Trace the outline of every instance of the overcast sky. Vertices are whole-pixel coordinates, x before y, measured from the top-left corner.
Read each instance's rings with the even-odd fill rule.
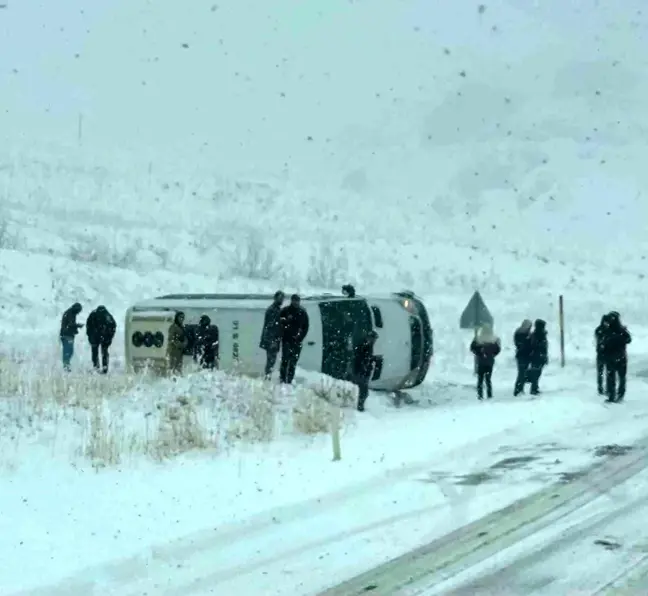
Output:
[[[79,114],[85,115],[85,134],[99,142],[121,142],[134,137],[147,143],[221,142],[223,146],[264,140],[279,145],[292,128],[305,136],[334,136],[352,125],[372,125],[385,120],[386,111],[399,110],[394,98],[433,101],[454,81],[471,54],[492,57],[492,63],[523,61],[528,53],[545,52],[559,62],[563,44],[582,48],[582,57],[605,54],[615,39],[627,39],[627,48],[620,48],[616,55],[636,60],[645,35],[645,18],[637,15],[638,0],[564,2],[560,0],[499,0],[481,5],[468,0],[354,1],[305,2],[294,0],[190,0],[172,2],[164,0],[8,0],[8,7],[0,12],[0,127],[8,134],[43,135],[75,139]],[[443,47],[451,48],[452,53],[444,58]]]

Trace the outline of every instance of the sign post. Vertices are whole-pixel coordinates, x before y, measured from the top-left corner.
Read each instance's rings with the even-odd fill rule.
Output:
[[[479,328],[485,324],[493,325],[494,320],[483,299],[478,291],[475,291],[461,315],[459,323],[460,329],[472,329],[476,339]],[[475,357],[474,373],[477,373],[477,361]]]
[[[565,368],[565,349],[564,326],[564,304],[563,295],[559,295],[559,324],[560,342],[561,368]]]
[[[335,403],[331,402],[330,409],[330,413],[331,419],[330,424],[332,441],[333,457],[333,461],[341,461],[341,455],[340,429],[341,423],[341,411],[340,404],[336,401]]]

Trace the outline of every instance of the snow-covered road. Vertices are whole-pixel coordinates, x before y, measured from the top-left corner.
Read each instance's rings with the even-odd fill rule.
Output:
[[[521,594],[533,594],[539,596],[552,596],[556,594],[578,594],[594,596],[609,594],[638,594],[647,592],[638,589],[637,579],[648,572],[648,529],[643,522],[648,514],[648,474],[644,473],[614,490],[612,497],[601,497],[582,510],[570,516],[562,523],[552,527],[486,562],[487,573],[452,590],[443,584],[439,589],[405,593],[432,596],[439,594],[450,596]]]
[[[645,593],[640,587],[648,582],[648,530],[643,522],[648,512],[648,488],[647,453],[648,441],[644,440],[634,450],[594,468],[574,482],[545,489],[443,538],[403,556],[324,593],[328,596],[351,596],[371,590],[402,596],[446,596],[535,594],[539,596],[551,596],[555,594],[585,594],[589,595]]]
[[[447,582],[440,583],[433,588],[402,592],[409,595],[434,596],[440,594],[447,596],[465,596],[473,594],[533,594],[539,596],[552,596],[556,594],[611,595],[644,593],[648,580],[648,528],[644,522],[648,514],[648,472],[644,471],[617,486],[543,531],[537,533]]]
[[[203,530],[103,561],[89,556],[86,568],[69,563],[67,575],[40,581],[15,578],[9,596],[54,596],[90,594],[105,596],[133,596],[147,593],[162,596],[262,593],[269,596],[316,594],[340,582],[422,546],[552,484],[579,476],[576,471],[599,461],[613,462],[616,458],[596,457],[595,448],[616,438],[628,445],[645,433],[646,412],[639,405],[613,412],[593,404],[585,417],[574,418],[558,414],[563,406],[565,414],[574,408],[560,395],[534,404],[535,418],[525,420],[528,404],[473,404],[437,412],[435,427],[416,429],[416,411],[398,416],[402,425],[407,417],[411,441],[423,441],[432,429],[447,427],[453,418],[460,427],[474,429],[473,441],[460,440],[445,448],[440,446],[424,458],[384,469],[373,477],[358,473],[335,491],[319,491],[292,498],[288,504],[262,506],[257,515],[242,515],[237,522],[223,523],[227,510],[224,500],[221,520],[203,518]],[[223,497],[231,487],[240,491],[241,506],[252,488],[243,480],[221,476]],[[483,416],[485,406],[500,423],[478,433],[471,416]],[[357,446],[378,444],[389,435],[381,424],[382,431],[374,437],[364,436]],[[623,432],[609,425],[615,416],[624,417]],[[335,483],[335,463],[320,470]],[[210,508],[196,499],[196,507],[208,513]],[[397,449],[398,440],[387,441]],[[212,474],[218,477],[218,470],[212,465]],[[275,490],[281,488],[276,477]]]

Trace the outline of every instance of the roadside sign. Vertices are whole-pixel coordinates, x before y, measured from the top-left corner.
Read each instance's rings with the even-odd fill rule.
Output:
[[[461,329],[473,329],[476,337],[478,328],[485,324],[493,325],[494,320],[479,292],[475,291],[461,315],[459,324]],[[474,363],[474,372],[477,373],[477,359],[475,356]]]
[[[493,325],[493,318],[479,292],[477,290],[469,301],[465,309],[461,315],[459,325],[461,329],[476,329],[485,324]]]

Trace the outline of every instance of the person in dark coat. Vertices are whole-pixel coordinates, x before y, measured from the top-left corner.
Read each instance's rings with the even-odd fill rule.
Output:
[[[484,382],[486,385],[487,396],[490,400],[493,396],[492,387],[492,374],[496,356],[501,352],[501,343],[498,337],[494,335],[491,325],[486,324],[481,327],[477,336],[472,342],[470,346],[470,351],[476,356],[477,372],[477,395],[479,400],[483,400],[483,390]]]
[[[594,334],[596,353],[596,355],[597,390],[599,395],[607,395],[604,387],[605,365],[605,361],[603,353],[603,341],[609,326],[609,314],[607,314],[602,317],[600,324],[595,329]]]
[[[546,327],[546,322],[541,319],[537,319],[534,324],[534,327],[530,337],[530,349],[528,379],[531,384],[530,394],[535,395],[540,395],[539,382],[543,369],[548,363],[548,343]]]
[[[357,410],[361,412],[365,410],[365,404],[369,391],[369,385],[372,377],[374,364],[374,345],[379,335],[372,329],[354,346],[353,359],[353,365],[354,381],[358,388],[358,395]]]
[[[280,314],[281,338],[281,348],[282,352],[280,368],[280,381],[284,384],[291,384],[294,378],[296,366],[299,360],[301,353],[303,342],[309,330],[309,320],[307,312],[301,305],[300,297],[296,294],[293,294],[289,305],[281,309]]]
[[[217,366],[219,354],[219,331],[217,326],[212,325],[209,315],[202,315],[195,332],[195,340],[193,348],[193,357],[194,361],[199,363],[203,369],[214,370]]]
[[[105,306],[101,305],[91,312],[86,321],[86,331],[91,350],[92,363],[95,369],[100,371],[104,374],[108,373],[109,363],[109,349],[115,336],[116,328],[116,322]],[[101,349],[101,366],[100,368],[99,355]]]
[[[607,401],[617,403],[623,401],[626,390],[627,362],[627,345],[631,343],[632,339],[628,329],[622,325],[618,311],[614,311],[608,314],[608,326],[602,340],[602,355],[606,370],[606,383]]]
[[[170,327],[168,333],[168,369],[171,374],[176,375],[181,375],[183,368],[183,361],[184,351],[188,344],[188,339],[186,330],[184,325],[185,317],[185,313],[180,311],[175,314],[174,321]]]
[[[348,298],[355,298],[356,294],[356,291],[353,285],[349,284],[345,284],[342,288],[342,295]]]
[[[265,378],[269,380],[275,365],[279,351],[281,347],[281,321],[280,319],[282,307],[285,299],[285,294],[281,291],[276,291],[272,304],[266,309],[260,343],[260,348],[266,351],[266,364],[264,372]]]
[[[515,357],[517,365],[517,375],[514,388],[514,397],[524,392],[524,386],[527,380],[530,362],[531,338],[532,321],[526,318],[515,332],[513,337],[515,349]]]
[[[77,302],[64,312],[61,319],[60,338],[62,349],[62,359],[64,371],[71,371],[71,360],[74,354],[74,344],[75,338],[79,331],[84,325],[77,323],[76,319],[82,310],[82,305]]]

